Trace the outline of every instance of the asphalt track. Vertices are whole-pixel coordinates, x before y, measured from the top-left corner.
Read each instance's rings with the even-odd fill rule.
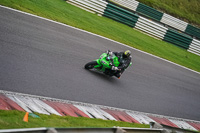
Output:
[[[169,116],[195,120],[200,120],[200,75],[196,73],[132,49],[133,57],[133,64],[122,76],[120,80],[116,78],[110,78],[102,74],[86,70],[83,68],[86,63],[99,57],[101,53],[109,49],[113,51],[121,51],[128,48],[117,43],[68,27],[64,26],[34,17],[24,14],[15,12],[1,7],[0,10],[0,89],[3,90],[23,93],[49,97],[69,100],[109,106],[132,110]]]

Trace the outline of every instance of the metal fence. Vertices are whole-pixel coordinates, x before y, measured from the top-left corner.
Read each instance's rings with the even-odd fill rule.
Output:
[[[162,133],[163,130],[161,129],[156,129],[140,128],[121,128],[117,127],[115,128],[35,128],[19,129],[14,129],[0,130],[0,133],[31,133]]]

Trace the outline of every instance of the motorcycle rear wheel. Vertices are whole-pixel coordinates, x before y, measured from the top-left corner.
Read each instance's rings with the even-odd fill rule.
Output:
[[[95,68],[93,67],[99,64],[95,61],[91,61],[93,62],[90,62],[85,65],[85,69],[89,69],[87,70],[92,69]]]

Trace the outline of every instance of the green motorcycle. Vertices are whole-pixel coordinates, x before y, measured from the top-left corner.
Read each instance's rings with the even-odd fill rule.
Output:
[[[92,69],[97,71],[102,72],[107,75],[111,77],[116,75],[114,74],[118,72],[116,71],[120,71],[121,70],[116,68],[118,67],[120,63],[119,64],[118,58],[116,55],[111,52],[108,53],[103,53],[100,57],[100,58],[90,62],[85,65],[85,69],[89,70]],[[113,69],[114,68],[116,69]]]

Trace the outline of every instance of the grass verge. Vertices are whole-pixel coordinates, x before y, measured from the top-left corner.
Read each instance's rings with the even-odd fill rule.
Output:
[[[79,117],[63,116],[52,115],[36,114],[41,118],[37,118],[29,116],[29,120],[28,122],[24,122],[23,119],[25,112],[23,112],[15,110],[8,110],[10,111],[4,110],[0,110],[0,129],[6,129],[25,128],[34,128],[41,127],[42,124],[42,127],[58,127],[56,128],[63,127],[67,128],[70,127],[105,127],[103,128],[116,126],[123,127],[127,127],[144,128],[148,128],[151,126],[143,124],[132,123],[117,121],[106,120],[96,119],[87,118],[83,117]]]
[[[171,61],[189,68],[200,72],[200,56],[187,52],[186,50],[169,43],[155,39],[144,34],[127,26],[104,17],[100,17],[95,14],[90,13],[67,3],[63,0],[1,0],[0,5],[6,6],[27,12],[50,19],[64,23],[75,27],[95,33],[114,40],[128,45],[135,48],[145,51],[152,54]]]

